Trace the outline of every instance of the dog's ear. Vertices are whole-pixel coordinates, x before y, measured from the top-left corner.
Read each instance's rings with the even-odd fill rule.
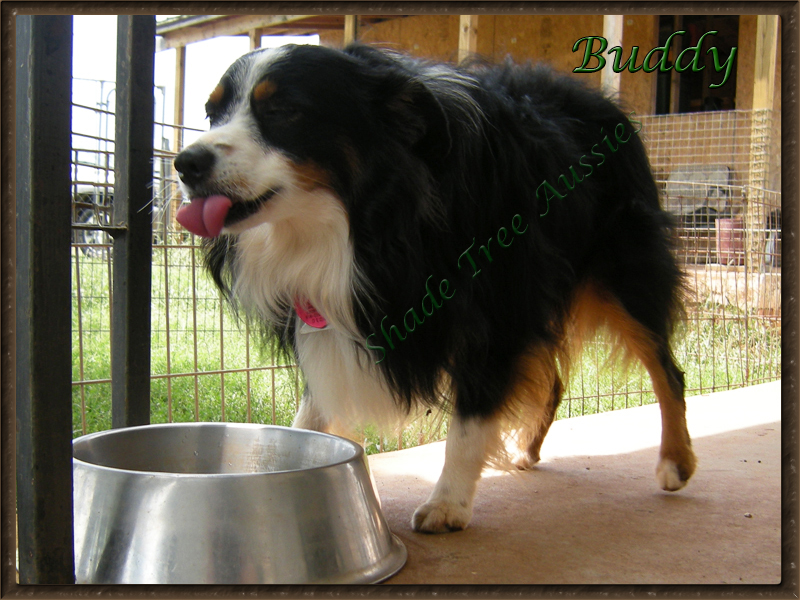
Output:
[[[425,140],[427,148],[435,138],[437,144],[449,139],[447,135],[446,117],[443,108],[432,91],[414,73],[414,59],[388,51],[356,43],[348,46],[344,51],[368,65],[377,85],[378,93],[376,99],[378,111],[383,114],[387,126],[394,136],[409,147],[415,147]]]
[[[384,107],[393,129],[409,147],[414,147],[424,142],[430,143],[432,139],[441,140],[442,133],[446,134],[446,119],[442,107],[431,91],[422,82],[412,78],[402,78],[402,80],[393,82],[385,88]]]

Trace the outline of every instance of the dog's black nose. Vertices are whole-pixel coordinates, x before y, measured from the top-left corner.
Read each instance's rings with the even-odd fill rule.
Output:
[[[200,184],[208,177],[215,162],[215,157],[212,151],[203,146],[190,146],[179,153],[174,162],[175,169],[177,170],[182,181],[191,187]]]

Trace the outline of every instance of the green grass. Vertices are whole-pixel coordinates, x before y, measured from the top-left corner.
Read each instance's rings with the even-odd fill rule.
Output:
[[[764,320],[750,317],[734,308],[708,304],[697,308],[677,334],[673,343],[675,358],[685,373],[687,396],[730,389],[778,379],[780,375],[781,351],[781,333],[779,327]],[[571,379],[557,417],[564,418],[650,404],[656,402],[649,377],[641,365],[636,364],[625,370],[619,363],[611,360],[609,348],[600,338],[587,345],[578,365],[573,366]]]
[[[296,371],[285,362],[260,352],[255,341],[224,306],[214,285],[200,268],[196,269],[196,278],[192,278],[192,260],[199,264],[200,252],[193,257],[190,247],[168,250],[169,273],[164,272],[164,249],[155,249],[152,281],[151,360],[151,422],[221,421],[224,413],[226,421],[248,421],[290,425],[294,415],[300,385]],[[110,326],[108,290],[108,266],[102,257],[80,257],[78,269],[73,268],[73,381],[106,380],[110,378]],[[110,428],[110,386],[107,382],[83,386],[73,386],[73,431],[76,436]],[[253,371],[203,375],[202,372],[249,368]],[[85,406],[86,424],[84,429],[82,418],[82,399]],[[78,277],[80,277],[81,303],[78,311]],[[186,374],[168,379],[157,376],[169,374]],[[79,343],[79,333],[83,334],[83,348]],[[167,332],[167,310],[169,314],[169,332]],[[81,353],[84,374],[81,378]]]
[[[153,256],[151,374],[151,422],[222,421],[227,421],[291,425],[302,385],[298,371],[268,351],[260,351],[253,335],[228,311],[214,285],[201,266],[201,253],[188,247],[155,248]],[[675,356],[686,373],[688,394],[723,390],[780,378],[781,338],[780,327],[729,308],[710,304],[698,307],[675,341]],[[105,256],[73,258],[73,382],[110,380],[110,321],[108,288],[109,270]],[[626,370],[610,360],[608,346],[598,339],[587,344],[580,361],[572,367],[571,379],[557,417],[562,418],[619,409],[655,402],[648,376],[639,365]],[[73,432],[75,436],[111,428],[110,383],[73,385]],[[418,418],[399,435],[382,437],[371,427],[357,433],[369,453],[413,446],[445,437],[447,421],[439,412]],[[255,369],[249,373],[201,374],[208,371]],[[188,374],[170,379],[157,376],[169,374]],[[80,307],[78,300],[78,278],[80,278]]]

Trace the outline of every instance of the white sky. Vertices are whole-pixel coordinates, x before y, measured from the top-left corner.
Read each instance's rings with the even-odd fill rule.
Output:
[[[117,15],[94,15],[73,17],[73,103],[98,107],[110,100],[113,106],[115,83],[116,41]],[[209,129],[204,109],[205,101],[221,76],[235,59],[250,50],[248,36],[229,36],[187,45],[184,125],[203,130]],[[155,114],[156,121],[162,121],[162,114],[166,123],[173,123],[175,59],[175,49],[155,53],[155,85],[165,88],[166,97],[162,91],[155,92],[156,107]],[[109,123],[86,110],[73,109],[73,131],[113,138],[113,120]],[[262,47],[276,46],[285,43],[318,43],[318,36],[291,37],[287,36],[263,36]],[[82,138],[80,142],[81,147],[96,147],[96,143]],[[173,137],[171,128],[163,132],[171,146]],[[155,127],[156,144],[160,146],[161,128]],[[187,131],[185,142],[190,143],[194,137]],[[107,83],[84,80],[105,80]]]

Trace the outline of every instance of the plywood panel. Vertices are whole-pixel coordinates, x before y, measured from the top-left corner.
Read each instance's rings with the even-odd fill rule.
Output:
[[[494,58],[495,34],[495,28],[496,16],[492,15],[480,15],[478,19],[478,28],[477,51],[478,56],[491,62]]]
[[[343,44],[343,31],[339,30],[327,30],[319,32],[320,40],[320,45],[333,48],[342,48]]]
[[[737,78],[736,99],[736,109],[751,109],[753,105],[753,93],[757,20],[757,15],[742,15],[739,19],[738,49],[736,59]]]
[[[645,73],[640,70],[632,73],[626,70],[621,73],[620,94],[620,99],[623,105],[630,110],[635,111],[637,115],[649,115],[655,111],[656,73]],[[624,16],[621,64],[630,57],[633,46],[639,46],[636,65],[640,65],[649,51],[658,45],[658,16],[646,15]],[[613,68],[613,55],[608,57],[611,64],[607,64],[607,68]]]
[[[493,56],[495,61],[501,61],[510,55],[516,62],[543,62],[551,65],[554,69],[580,78],[591,85],[600,86],[600,72],[583,74],[572,74],[572,70],[581,65],[582,57],[580,52],[572,53],[572,47],[579,38],[591,35],[603,36],[603,15],[525,15],[521,16],[497,15],[495,19],[495,40]]]
[[[371,44],[400,50],[400,26],[402,19],[394,19],[375,24],[363,25],[360,32],[360,41]]]
[[[369,27],[363,27],[361,39],[366,43],[371,43],[407,52],[415,56],[455,62],[458,54],[459,15],[418,15],[383,22]]]

